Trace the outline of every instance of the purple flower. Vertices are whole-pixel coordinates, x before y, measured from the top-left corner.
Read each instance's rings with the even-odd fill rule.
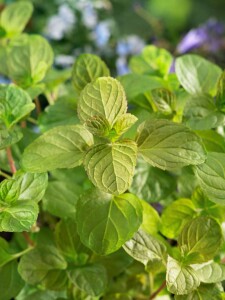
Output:
[[[207,22],[197,28],[193,29],[187,33],[178,45],[177,48],[177,52],[180,53],[185,53],[202,46],[206,47],[210,52],[217,52],[221,45],[221,38],[224,32],[224,25],[216,20],[214,19],[209,19]]]

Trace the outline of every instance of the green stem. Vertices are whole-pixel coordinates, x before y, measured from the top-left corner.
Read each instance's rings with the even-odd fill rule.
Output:
[[[11,179],[11,176],[1,170],[0,169],[0,174],[1,176],[6,178],[7,179]]]
[[[13,174],[16,173],[16,169],[12,154],[11,149],[9,146],[6,150],[8,160],[10,168],[10,169]]]

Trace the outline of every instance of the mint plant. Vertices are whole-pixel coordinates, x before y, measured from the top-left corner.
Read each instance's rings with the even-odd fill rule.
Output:
[[[225,169],[224,115],[225,75],[219,67],[196,55],[185,55],[176,59],[175,66],[176,73],[169,73],[173,59],[170,53],[154,46],[147,46],[140,55],[132,58],[130,62],[131,73],[117,78],[111,77],[109,69],[100,58],[92,54],[82,54],[76,60],[72,70],[60,71],[52,68],[53,52],[46,39],[36,35],[28,35],[21,33],[33,10],[28,2],[21,1],[4,8],[1,17],[2,34],[1,71],[12,83],[0,85],[0,155],[2,180],[0,184],[0,230],[4,235],[0,239],[0,290],[1,300],[58,299],[160,299],[160,293],[167,299],[224,299],[223,283],[225,279],[223,227],[224,227]],[[15,22],[9,22],[12,12],[23,10],[23,26],[14,14]],[[49,105],[42,111],[41,99],[47,101]]]

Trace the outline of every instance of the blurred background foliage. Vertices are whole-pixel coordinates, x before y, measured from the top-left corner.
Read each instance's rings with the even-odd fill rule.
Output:
[[[26,0],[32,2],[35,8],[34,13],[26,29],[30,33],[40,33],[50,40],[56,55],[55,63],[59,68],[70,67],[77,55],[84,52],[95,53],[101,56],[106,62],[114,74],[124,74],[129,72],[128,66],[129,56],[140,53],[145,44],[153,44],[167,49],[175,55],[190,52],[198,53],[224,67],[225,61],[224,55],[225,45],[224,35],[225,5],[225,0],[142,0],[138,1],[130,0]],[[1,8],[17,0],[0,0]]]

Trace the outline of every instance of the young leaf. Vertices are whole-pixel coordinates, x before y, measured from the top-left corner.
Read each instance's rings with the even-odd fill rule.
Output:
[[[140,261],[141,262],[145,265],[149,265],[149,262],[153,262],[155,263],[156,261],[160,262],[163,264],[167,263],[166,262],[166,247],[160,242],[155,238],[148,234],[144,231],[139,229],[139,231],[135,233],[131,240],[127,241],[123,246],[124,250],[136,260]]]
[[[217,203],[224,204],[225,194],[225,154],[221,153],[211,152],[212,153],[208,153],[206,162],[200,165],[195,167],[195,174],[198,180],[198,182],[201,188],[206,194],[210,200]]]
[[[172,114],[175,110],[176,106],[176,101],[175,94],[174,94],[167,89],[163,88],[158,88],[151,91],[151,93],[152,99],[159,112],[161,112],[166,115]]]
[[[126,113],[127,107],[126,95],[122,86],[116,79],[109,77],[100,77],[91,83],[87,84],[85,88],[82,91],[78,103],[78,114],[81,122],[85,122],[90,118],[97,116],[104,117],[108,121],[110,125],[113,125],[119,116]]]
[[[118,136],[119,136],[126,132],[138,119],[133,115],[129,113],[127,114],[121,115],[117,120],[113,127],[113,128],[116,132]]]
[[[93,265],[88,265],[81,267],[76,268],[73,270],[69,271],[68,275],[71,282],[80,289],[86,292],[88,295],[93,296],[98,296],[102,294],[105,290],[107,285],[107,274],[105,269],[102,265],[96,264],[91,264]]]
[[[130,140],[122,140],[117,142],[108,144],[98,144],[90,148],[86,154],[84,160],[84,165],[88,175],[93,184],[101,190],[107,193],[118,195],[124,193],[129,187],[133,178],[134,170],[136,164],[137,148],[136,143]]]
[[[191,164],[194,165],[200,164],[204,162],[206,157],[205,151],[198,136],[183,125],[166,120],[152,120],[150,121],[146,121],[139,126],[136,139],[139,152],[145,161],[156,167],[166,170],[171,170],[186,166]]]
[[[176,59],[175,67],[177,76],[181,84],[187,92],[193,95],[208,94],[215,95],[217,82],[222,72],[220,68],[216,65],[197,55],[190,54],[182,56]]]
[[[68,219],[70,220],[62,220],[56,225],[55,234],[55,238],[57,246],[60,250],[64,257],[69,261],[73,262],[77,265],[82,264],[80,263],[85,263],[89,255],[89,249],[88,249],[81,243],[80,238],[77,232],[77,226],[74,220]]]
[[[225,265],[216,263],[213,261],[209,261],[209,262],[202,264],[196,264],[191,266],[195,269],[195,270],[201,282],[208,283],[215,283],[220,282],[225,280]]]
[[[76,59],[72,72],[72,80],[75,87],[78,91],[82,91],[87,84],[93,81],[99,77],[110,76],[110,72],[106,65],[98,56],[91,54],[82,54]]]
[[[20,276],[17,270],[18,264],[16,261],[12,261],[2,267],[0,267],[0,276],[1,280],[0,289],[1,300],[8,300],[12,299],[17,296],[24,285],[24,282]]]
[[[200,281],[194,269],[190,266],[186,266],[172,258],[172,257],[168,256],[167,269],[166,279],[167,283],[167,287],[170,292],[177,295],[183,295],[188,294],[195,290],[200,285]]]
[[[77,229],[82,242],[93,251],[102,255],[106,255],[116,251],[128,240],[129,240],[138,229],[142,222],[142,206],[140,200],[135,195],[129,194],[125,194],[118,196],[114,196],[101,192],[95,189],[81,197],[78,202],[76,209],[77,209],[76,213]]]
[[[10,79],[14,82],[23,87],[26,88],[39,82],[43,79],[46,73],[52,64],[53,62],[53,53],[52,49],[47,41],[43,37],[36,35],[28,35],[24,34],[10,42],[9,48],[7,56],[7,74]]]
[[[197,213],[194,205],[192,201],[188,199],[180,199],[173,202],[163,211],[162,218],[161,233],[167,237],[172,239],[177,237],[186,223],[192,219],[196,214]]]
[[[53,275],[54,278],[54,270],[56,273],[60,270],[64,270],[67,268],[67,264],[63,257],[55,247],[51,246],[39,246],[23,256],[20,260],[18,270],[22,278],[28,283],[33,285],[41,283],[46,280],[50,280]]]
[[[4,205],[0,204],[0,231],[12,232],[16,232],[29,231],[31,227],[35,222],[37,220],[38,214],[38,206],[36,202],[27,200],[23,201],[22,200],[17,202],[10,205]]]
[[[6,34],[7,37],[10,38],[14,37],[20,34],[24,29],[32,14],[33,10],[33,6],[31,2],[25,1],[18,1],[20,2],[12,3],[10,4],[5,7],[1,14],[0,21],[1,27],[5,30]]]
[[[85,126],[92,134],[97,135],[101,137],[108,136],[110,131],[111,127],[109,123],[105,117],[101,116],[94,116],[94,117],[87,119],[85,123]]]
[[[133,72],[139,74],[155,74],[161,76],[166,76],[169,72],[172,62],[173,59],[171,54],[166,50],[162,48],[157,48],[156,46],[153,45],[144,47],[142,52],[141,55],[133,57],[130,62],[130,67]]]
[[[179,247],[183,253],[189,263],[198,263],[205,262],[211,260],[215,256],[219,249],[223,240],[221,229],[220,225],[215,220],[208,217],[201,216],[203,217],[198,217],[188,222],[184,227],[178,239],[178,243]]]
[[[22,161],[22,166],[24,170],[32,172],[43,172],[56,169],[57,168],[72,168],[81,164],[82,163],[84,154],[88,147],[90,147],[93,143],[93,137],[90,132],[86,130],[83,126],[77,125],[69,125],[65,126],[60,126],[52,129],[48,131],[38,138],[26,148],[23,154]]]
[[[5,124],[7,128],[10,128],[27,115],[35,108],[35,106],[32,102],[32,100],[26,92],[18,87],[17,87],[13,85],[0,85],[0,118]]]
[[[14,129],[9,131],[5,129],[0,129],[0,150],[4,149],[16,143],[20,140],[21,140],[23,136],[22,132],[18,129]]]

